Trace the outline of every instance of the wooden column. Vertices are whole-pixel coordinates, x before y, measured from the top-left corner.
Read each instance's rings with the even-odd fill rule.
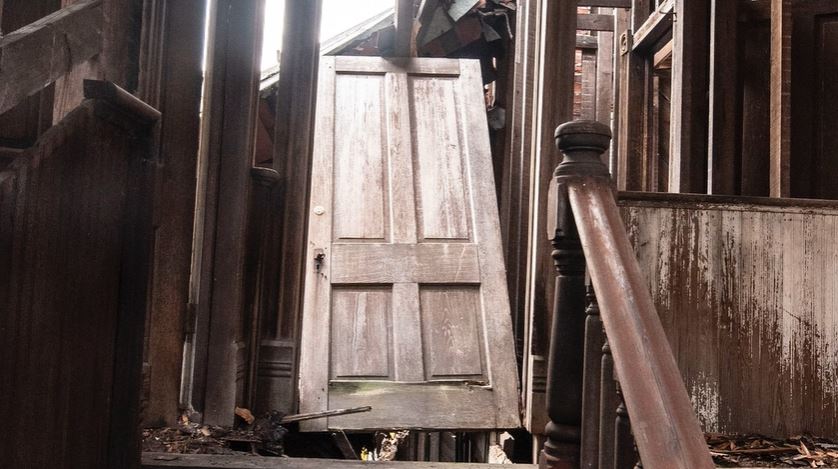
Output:
[[[278,86],[273,164],[280,177],[281,207],[276,216],[280,218],[279,258],[274,261],[280,264],[279,281],[275,287],[278,300],[278,313],[276,317],[264,318],[264,333],[259,355],[260,371],[257,387],[256,409],[261,410],[276,409],[291,413],[296,410],[296,362],[302,307],[303,280],[307,259],[305,259],[311,165],[311,149],[319,56],[319,39],[321,8],[321,0],[304,1],[289,1],[285,3],[282,53],[280,60],[281,73]]]
[[[207,0],[162,0],[155,4],[157,15],[148,15],[147,33],[144,43],[144,62],[142,66],[142,94],[144,99],[162,111],[161,136],[154,205],[155,245],[148,338],[149,395],[142,422],[147,425],[174,424],[178,417],[184,330],[187,318],[198,152],[205,16]]]
[[[711,0],[710,74],[708,167],[710,174],[708,178],[708,193],[717,194],[734,195],[740,193],[739,173],[740,161],[737,145],[737,130],[739,126],[737,109],[738,101],[738,63],[737,24],[738,2],[726,0]]]
[[[545,428],[546,441],[539,462],[540,468],[561,469],[579,468],[582,415],[583,369],[585,322],[585,261],[566,191],[566,182],[581,178],[611,178],[600,158],[609,146],[611,134],[609,127],[594,121],[577,121],[564,124],[556,130],[557,147],[566,155],[555,171],[555,179],[550,192],[550,209],[551,221],[548,227],[554,249],[552,256],[558,274],[555,284],[555,301],[553,311],[547,379],[547,413],[550,419]]]
[[[670,160],[669,192],[683,192],[706,193],[707,183],[708,59],[709,42],[708,33],[709,4],[708,0],[675,0],[675,20],[673,26],[673,39],[674,43],[672,65]]]
[[[791,66],[792,0],[771,0],[771,55],[770,90],[770,197],[788,197],[790,193],[791,117]]]
[[[253,155],[261,53],[264,1],[214,0],[211,6],[203,113],[201,168],[197,214],[200,233],[196,238],[198,269],[194,270],[199,290],[197,296],[197,327],[195,345],[193,406],[203,411],[204,424],[229,425],[233,424],[236,390],[237,352],[244,301],[243,294],[246,218],[251,163]]]

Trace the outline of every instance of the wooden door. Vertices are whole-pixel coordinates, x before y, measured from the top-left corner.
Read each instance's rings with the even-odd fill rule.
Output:
[[[791,196],[830,199],[838,199],[838,108],[838,0],[809,0],[795,2],[793,10],[792,58],[792,127],[791,184]]]
[[[325,57],[321,59],[315,135],[301,355],[300,412],[370,405],[373,411],[308,422],[303,430],[415,428],[438,429],[483,429],[519,427],[517,375],[479,62],[470,60],[440,59],[413,59],[401,65],[376,57]]]

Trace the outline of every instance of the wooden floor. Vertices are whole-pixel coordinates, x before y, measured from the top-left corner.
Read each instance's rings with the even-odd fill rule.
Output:
[[[316,469],[373,467],[379,469],[478,469],[499,468],[498,464],[457,463],[445,462],[370,462],[343,460],[288,458],[275,458],[248,456],[196,455],[161,453],[143,453],[142,461],[144,469],[188,468],[199,469]],[[505,465],[520,469],[537,469],[538,465],[532,464]],[[838,468],[820,468],[824,469],[838,469]]]
[[[250,456],[196,455],[161,453],[143,453],[142,463],[144,469],[186,468],[203,469],[269,469],[277,468],[286,469],[313,469],[373,467],[379,469],[477,469],[498,468],[496,464],[459,463],[443,462],[370,462],[343,460],[288,458],[277,458]],[[536,469],[538,465],[530,464],[511,465],[520,469]]]

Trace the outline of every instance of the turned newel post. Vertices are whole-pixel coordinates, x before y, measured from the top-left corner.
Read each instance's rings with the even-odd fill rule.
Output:
[[[563,154],[562,161],[555,170],[549,196],[548,234],[554,247],[552,255],[557,272],[550,341],[547,386],[547,412],[550,420],[545,428],[546,441],[539,462],[540,468],[561,469],[579,468],[580,464],[580,450],[583,382],[583,366],[585,323],[585,259],[568,198],[568,189],[574,184],[592,178],[609,178],[609,173],[599,156],[608,149],[611,136],[609,127],[594,121],[572,121],[557,127],[555,134],[557,146]]]

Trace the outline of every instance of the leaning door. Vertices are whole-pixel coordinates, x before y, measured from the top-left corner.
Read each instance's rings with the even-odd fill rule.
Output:
[[[519,426],[517,375],[479,62],[470,60],[442,59],[414,59],[400,63],[372,57],[325,57],[321,59],[313,165],[300,372],[300,406],[303,413],[370,405],[373,411],[307,422],[303,430],[416,428],[431,429],[493,429]]]

